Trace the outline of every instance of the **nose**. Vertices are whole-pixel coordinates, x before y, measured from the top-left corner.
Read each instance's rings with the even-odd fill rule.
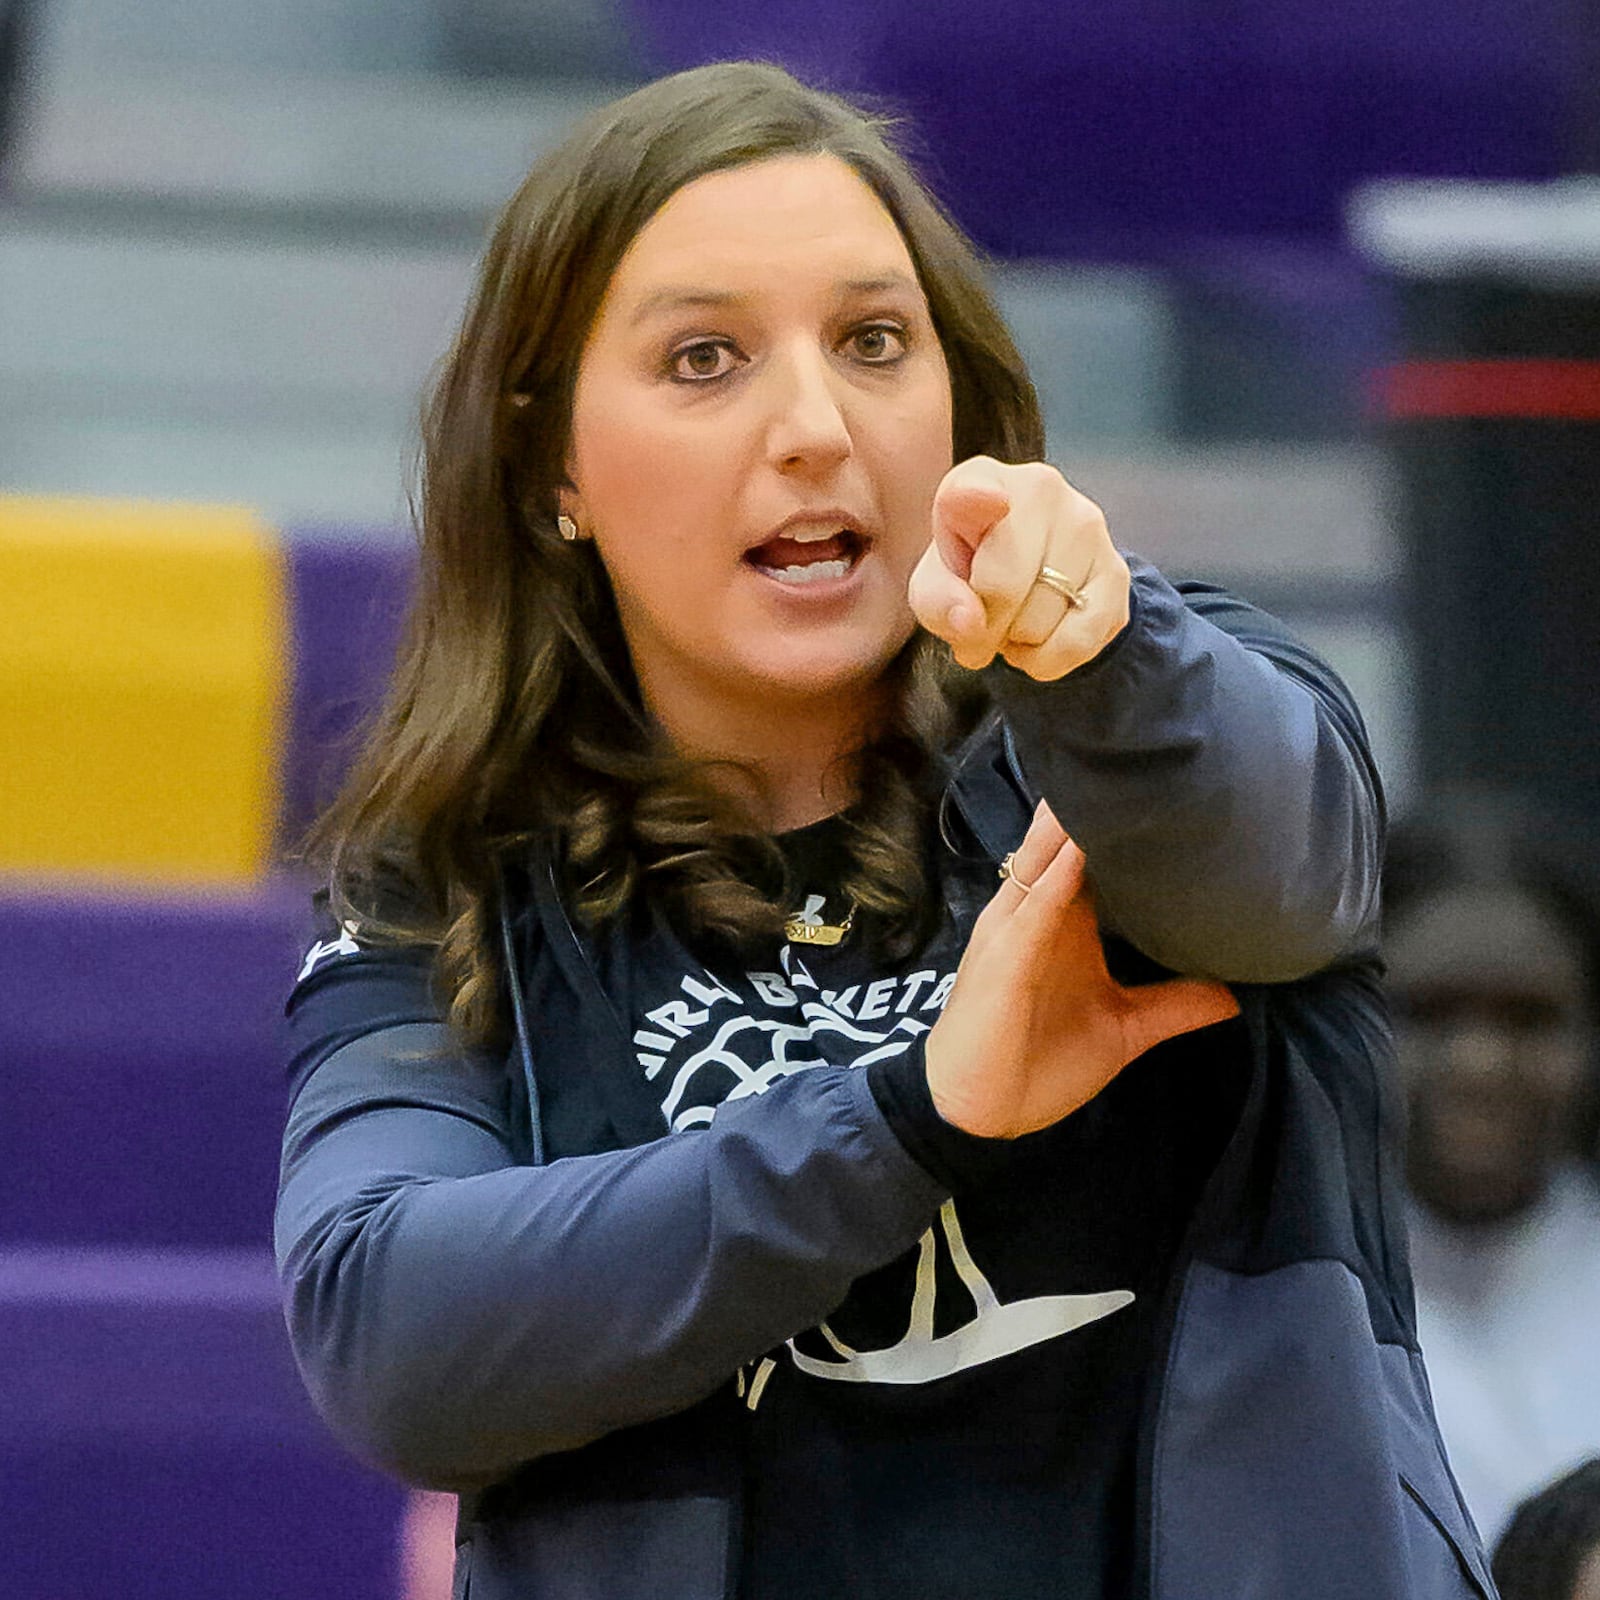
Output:
[[[772,365],[773,400],[769,431],[769,457],[780,471],[791,473],[832,469],[843,463],[853,453],[853,440],[838,385],[843,381],[834,373],[824,352],[810,348],[790,351]]]
[[[1478,1088],[1495,1087],[1513,1074],[1517,1042],[1514,1036],[1490,1019],[1475,1016],[1458,1019],[1446,1032],[1442,1041],[1442,1058],[1447,1069],[1458,1084]]]

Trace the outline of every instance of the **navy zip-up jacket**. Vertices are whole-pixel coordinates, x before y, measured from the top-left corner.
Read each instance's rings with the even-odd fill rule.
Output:
[[[461,1049],[442,1024],[425,952],[330,942],[289,1002],[292,1091],[276,1232],[291,1337],[311,1395],[352,1449],[410,1481],[462,1493],[456,1592],[481,1600],[727,1600],[737,1584],[740,1466],[735,1371],[828,1315],[854,1281],[915,1244],[949,1193],[890,1127],[867,1072],[819,1066],[720,1110],[709,1129],[674,1136],[622,1085],[632,1060],[627,1027],[598,975],[628,953],[617,931],[603,961],[563,908],[552,862],[536,859],[510,883],[505,944],[532,1045],[505,1058]],[[1445,1461],[1417,1348],[1394,1155],[1388,1031],[1375,950],[1383,807],[1359,715],[1336,677],[1270,618],[1206,585],[1173,586],[1135,558],[1132,620],[1102,656],[1060,682],[1039,685],[1001,665],[989,670],[998,711],[959,756],[945,798],[945,837],[997,859],[1018,843],[1041,794],[1088,857],[1107,927],[1155,964],[1229,981],[1241,1001],[1249,1059],[1231,1062],[1242,1109],[1192,1217],[1172,1281],[1141,1434],[1136,1600],[1456,1600],[1494,1595],[1478,1540]],[[558,1098],[539,1087],[540,1059],[577,1058]]]

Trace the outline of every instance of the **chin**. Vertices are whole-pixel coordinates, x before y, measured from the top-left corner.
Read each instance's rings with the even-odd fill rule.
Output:
[[[1549,1176],[1538,1166],[1495,1167],[1413,1155],[1407,1175],[1414,1194],[1428,1210],[1448,1222],[1464,1226],[1479,1226],[1508,1221],[1525,1212],[1543,1196]]]
[[[752,664],[750,677],[761,682],[764,691],[789,702],[832,698],[849,692],[869,696],[882,679],[905,643],[905,638],[894,638],[847,649],[819,650],[791,646],[764,656],[759,665]]]
[[[775,673],[768,669],[750,674],[747,682],[775,705],[802,707],[808,704],[833,700],[846,695],[856,695],[864,700],[870,698],[883,675],[883,665],[874,663],[866,665],[815,665],[790,672]]]

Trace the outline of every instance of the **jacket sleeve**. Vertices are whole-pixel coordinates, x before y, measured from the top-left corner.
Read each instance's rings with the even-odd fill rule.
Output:
[[[283,1149],[276,1240],[291,1340],[307,1386],[323,1415],[357,1453],[414,1483],[462,1491],[494,1481],[522,1462],[688,1406],[729,1380],[740,1365],[829,1314],[858,1275],[895,1258],[929,1225],[946,1193],[903,1148],[876,1105],[865,1072],[818,1067],[721,1109],[710,1129],[667,1136],[641,1147],[529,1167],[515,1164],[504,1063],[457,1048],[431,1002],[426,962],[412,955],[350,948],[325,961],[290,997],[289,1026],[296,1082]]]
[[[1285,982],[1374,948],[1383,832],[1382,792],[1358,710],[1335,674],[1274,619],[1214,588],[1187,584],[1182,595],[1145,561],[1129,556],[1134,595],[1129,626],[1098,658],[1065,679],[1043,685],[1001,663],[987,670],[1025,777],[1086,853],[1106,923],[1164,967],[1233,982]]]

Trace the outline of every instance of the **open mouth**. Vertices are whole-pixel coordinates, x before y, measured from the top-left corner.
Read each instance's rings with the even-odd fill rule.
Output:
[[[746,552],[744,559],[765,575],[788,585],[801,586],[844,577],[854,568],[868,547],[869,540],[856,530],[846,527],[830,532],[824,530],[776,536]]]

